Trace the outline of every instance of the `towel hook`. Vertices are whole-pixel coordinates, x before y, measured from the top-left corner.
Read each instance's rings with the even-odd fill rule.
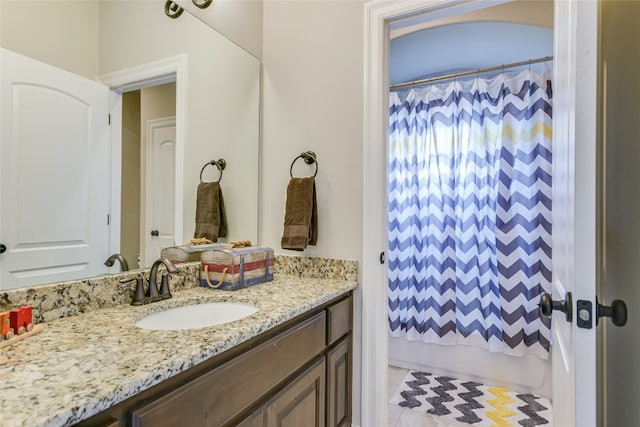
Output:
[[[316,155],[313,151],[305,151],[307,152],[303,152],[292,161],[290,168],[290,175],[293,179],[293,175],[292,172],[293,166],[298,159],[302,158],[306,164],[310,165],[315,163],[316,168],[315,172],[313,176],[315,178],[317,174],[318,170],[318,163]]]
[[[220,182],[222,175],[223,171],[226,167],[226,161],[222,158],[218,160],[212,160],[209,162],[205,163],[205,164],[202,168],[200,174],[200,181],[203,182],[202,178],[202,174],[205,168],[209,165],[215,165],[218,169],[220,173],[219,179],[215,182]]]

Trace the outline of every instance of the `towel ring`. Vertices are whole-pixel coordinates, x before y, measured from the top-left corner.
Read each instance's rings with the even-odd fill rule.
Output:
[[[203,182],[202,178],[202,174],[205,168],[209,165],[215,165],[218,169],[220,173],[219,179],[214,182],[220,182],[221,180],[223,171],[226,167],[226,161],[222,158],[218,160],[212,160],[204,165],[201,170],[200,175],[200,181]]]
[[[290,175],[292,179],[293,177],[292,170],[295,163],[298,159],[302,158],[306,164],[310,165],[315,163],[316,168],[315,172],[313,176],[315,178],[317,174],[318,170],[318,162],[315,153],[311,151],[307,151],[302,153],[293,160],[290,167]]]

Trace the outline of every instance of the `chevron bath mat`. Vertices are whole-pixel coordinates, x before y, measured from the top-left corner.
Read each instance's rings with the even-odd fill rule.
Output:
[[[389,403],[443,417],[459,422],[482,427],[498,426],[531,427],[540,425],[551,426],[552,414],[551,402],[547,399],[537,395],[520,393],[501,387],[491,387],[477,382],[463,381],[447,376],[442,376],[420,371],[409,371],[392,397]]]

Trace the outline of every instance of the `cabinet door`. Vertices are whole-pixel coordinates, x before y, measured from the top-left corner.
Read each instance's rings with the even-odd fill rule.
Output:
[[[130,420],[130,427],[170,427],[177,426],[218,427],[226,424],[243,413],[245,409],[263,399],[269,391],[304,367],[325,349],[324,344],[326,333],[326,314],[321,312],[219,367],[168,393],[131,411]]]
[[[327,310],[327,325],[328,329],[327,334],[327,345],[330,345],[337,341],[352,330],[353,321],[352,308],[352,296],[342,301],[329,307]]]
[[[260,408],[254,412],[249,416],[240,422],[238,423],[236,427],[264,427],[264,408]]]
[[[351,352],[352,340],[350,334],[342,340],[339,344],[327,353],[327,427],[337,427],[350,425],[351,419],[351,410],[352,390],[351,391],[352,366]]]
[[[266,409],[266,427],[272,427],[325,427],[325,360],[324,355],[301,374],[267,404]]]

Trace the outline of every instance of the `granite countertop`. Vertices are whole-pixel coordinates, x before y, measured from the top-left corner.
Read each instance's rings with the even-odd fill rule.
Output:
[[[87,418],[207,359],[354,289],[358,284],[353,281],[309,278],[276,274],[274,281],[231,292],[194,288],[175,292],[172,299],[137,307],[126,305],[94,311],[76,316],[45,322],[44,331],[0,350],[0,423],[2,427],[25,426],[68,426]],[[172,331],[154,331],[137,328],[133,323],[148,314],[191,303],[221,301],[242,302],[256,305],[260,310],[251,316],[227,324],[194,330]]]

